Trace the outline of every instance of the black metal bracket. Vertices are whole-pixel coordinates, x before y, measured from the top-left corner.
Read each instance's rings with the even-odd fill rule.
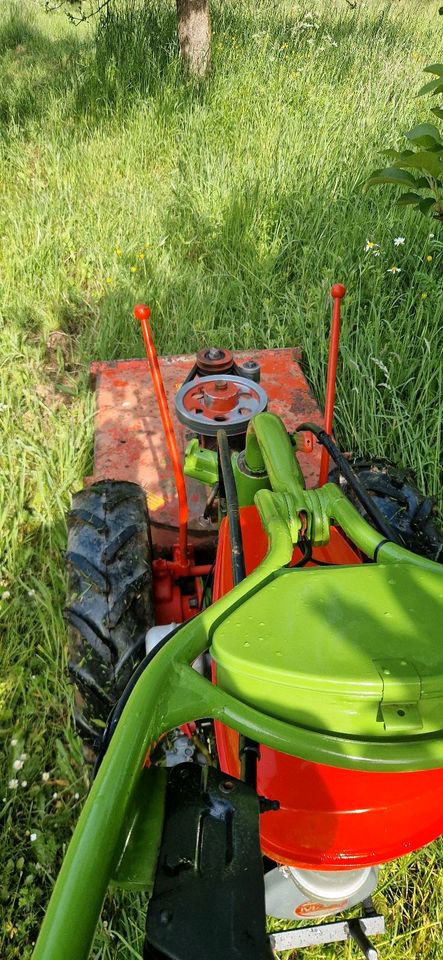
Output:
[[[251,786],[207,766],[185,763],[174,767],[169,771],[164,826],[153,893],[148,909],[143,960],[272,960],[272,951],[266,932],[263,867],[259,835],[259,798]]]

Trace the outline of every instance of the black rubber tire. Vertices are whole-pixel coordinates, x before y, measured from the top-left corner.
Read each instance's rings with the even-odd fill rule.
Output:
[[[397,467],[385,459],[353,458],[349,457],[349,461],[354,471],[380,511],[408,549],[427,558],[443,563],[443,532],[436,516],[434,499],[425,495],[418,489],[415,477],[411,470]],[[354,491],[335,468],[330,474],[330,479],[339,484],[345,493],[360,513],[368,519]]]
[[[135,483],[115,481],[100,481],[74,495],[72,509],[68,516],[68,542],[66,556],[68,579],[66,617],[69,627],[69,672],[75,687],[75,716],[77,728],[85,744],[97,749],[109,712],[122,693],[134,669],[145,653],[145,633],[154,622],[152,590],[151,550],[146,499],[143,489]]]

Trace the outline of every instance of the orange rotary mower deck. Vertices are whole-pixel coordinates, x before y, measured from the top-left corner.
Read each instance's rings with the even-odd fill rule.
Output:
[[[147,360],[133,359],[107,362],[96,362],[91,365],[91,375],[96,394],[94,469],[90,482],[106,479],[134,481],[146,490],[154,543],[158,552],[171,547],[177,540],[178,499],[176,485]],[[290,432],[303,420],[323,425],[322,415],[310,391],[300,366],[301,351],[297,349],[277,349],[234,353],[234,360],[255,359],[261,366],[261,384],[268,395],[268,409],[282,418]],[[191,434],[177,419],[174,412],[174,399],[177,391],[191,370],[195,358],[191,354],[158,358],[181,457]],[[217,531],[216,525],[200,526],[205,503],[205,490],[200,482],[186,478],[189,507],[189,541],[196,547],[212,543]],[[318,483],[321,448],[315,444],[311,454],[299,453],[299,459],[308,488]]]

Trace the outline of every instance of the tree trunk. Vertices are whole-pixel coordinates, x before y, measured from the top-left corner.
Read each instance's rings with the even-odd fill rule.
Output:
[[[209,71],[210,66],[211,42],[211,28],[209,0],[177,0],[178,36],[181,55],[185,66],[189,73],[198,77],[205,77]]]

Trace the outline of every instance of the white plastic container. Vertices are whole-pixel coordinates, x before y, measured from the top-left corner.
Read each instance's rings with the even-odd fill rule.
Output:
[[[325,871],[307,870],[289,866],[280,866],[268,872],[265,876],[265,888],[266,914],[276,917],[287,919],[321,918],[346,910],[368,897],[377,885],[378,877],[378,867],[373,866],[354,870]]]

